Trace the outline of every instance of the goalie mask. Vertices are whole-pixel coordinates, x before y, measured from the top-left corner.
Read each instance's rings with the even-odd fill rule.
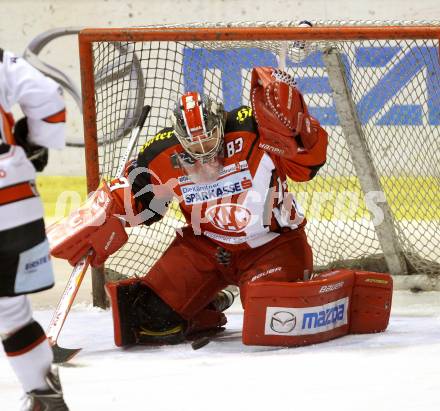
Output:
[[[188,92],[180,97],[176,106],[172,113],[171,118],[175,134],[185,151],[195,160],[199,160],[202,164],[207,163],[212,159],[218,155],[223,147],[223,141],[225,118],[225,113],[223,105],[206,96],[202,98],[198,92]]]

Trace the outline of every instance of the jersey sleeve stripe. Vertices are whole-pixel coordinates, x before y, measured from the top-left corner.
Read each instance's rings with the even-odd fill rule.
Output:
[[[31,183],[31,182],[20,183],[12,186],[5,187],[0,190],[0,206],[12,203],[26,199],[39,196]]]
[[[246,161],[250,162],[250,158],[256,145],[256,144],[259,140],[259,138],[257,137],[255,137],[248,152],[246,157]]]
[[[62,123],[66,122],[66,110],[64,109],[52,115],[51,115],[44,118],[43,121],[49,123]]]
[[[2,107],[0,105],[0,114],[1,118],[0,125],[0,135],[3,136],[3,140],[8,144],[13,145],[15,144],[15,139],[12,133],[12,128],[14,124],[14,120],[12,114],[5,111],[4,111]]]

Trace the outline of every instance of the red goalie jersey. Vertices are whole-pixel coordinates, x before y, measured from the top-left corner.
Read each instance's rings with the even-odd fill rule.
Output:
[[[312,148],[306,149],[302,146],[300,134],[296,138],[298,150],[294,158],[287,158],[269,153],[263,148],[259,136],[259,129],[250,107],[243,106],[227,113],[224,138],[224,166],[217,181],[209,183],[192,183],[180,166],[179,157],[187,161],[189,156],[182,147],[171,128],[166,128],[145,143],[138,156],[137,161],[129,167],[127,175],[131,181],[134,208],[141,213],[141,222],[149,225],[163,217],[167,205],[173,198],[177,198],[182,212],[188,224],[192,226],[194,233],[203,235],[227,249],[252,248],[260,246],[279,236],[281,232],[295,229],[305,224],[305,219],[292,194],[287,192],[287,177],[298,182],[308,181],[313,178],[326,159],[327,134],[319,125],[317,141]],[[118,187],[117,181],[111,185],[111,189]]]
[[[182,213],[193,232],[231,251],[246,250],[267,244],[283,233],[303,228],[305,219],[293,195],[288,192],[287,178],[300,183],[312,179],[326,160],[327,133],[309,113],[301,94],[297,89],[292,78],[279,70],[268,68],[255,68],[252,75],[251,94],[252,107],[243,106],[228,112],[215,108],[212,100],[204,115],[199,93],[187,92],[180,100],[188,118],[186,123],[174,123],[174,128],[166,128],[147,140],[135,161],[128,165],[124,178],[113,180],[109,186],[104,185],[90,201],[96,205],[79,210],[81,225],[77,217],[72,232],[72,224],[61,224],[50,231],[53,255],[67,259],[74,264],[91,247],[97,253],[93,265],[101,263],[124,243],[127,237],[120,222],[125,221],[126,225],[153,224],[164,216],[171,201],[177,199]],[[198,139],[201,127],[211,126],[213,118],[217,132],[202,134],[217,142],[214,151],[218,168],[203,182],[190,170],[208,170],[213,164],[208,154],[191,153],[192,138]],[[205,123],[200,116],[207,115]],[[187,135],[188,141],[181,137]]]

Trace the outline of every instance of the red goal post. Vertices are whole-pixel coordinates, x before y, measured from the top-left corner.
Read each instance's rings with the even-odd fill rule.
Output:
[[[88,191],[95,190],[102,178],[110,178],[117,168],[139,107],[149,103],[153,107],[139,146],[166,126],[167,114],[177,95],[187,87],[201,87],[200,91],[225,100],[226,105],[248,102],[249,67],[271,63],[283,66],[295,76],[308,104],[331,136],[328,162],[312,183],[290,186],[304,206],[309,222],[308,235],[314,251],[316,269],[343,266],[350,266],[407,275],[397,284],[426,289],[438,288],[437,276],[440,272],[440,195],[438,151],[440,147],[440,83],[439,50],[440,26],[435,24],[387,25],[348,25],[333,22],[328,25],[322,23],[311,28],[295,27],[293,23],[250,24],[233,26],[84,29],[79,36]],[[149,228],[132,228],[129,243],[106,263],[107,273],[122,275],[144,275],[165,249],[182,223],[176,204],[165,219]],[[100,305],[103,275],[94,273],[94,301]],[[384,217],[379,225],[374,220],[374,205]]]

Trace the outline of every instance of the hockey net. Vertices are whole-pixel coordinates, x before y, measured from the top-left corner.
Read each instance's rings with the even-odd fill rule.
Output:
[[[80,33],[81,64],[85,122],[87,170],[89,190],[96,189],[100,179],[114,176],[125,151],[130,133],[144,104],[152,105],[152,109],[138,143],[138,148],[168,124],[167,117],[179,94],[187,90],[195,90],[223,100],[227,110],[249,103],[250,72],[254,66],[281,66],[294,76],[312,113],[329,133],[328,161],[312,182],[289,184],[307,215],[308,238],[313,248],[315,268],[354,267],[410,275],[402,277],[408,285],[432,290],[440,272],[440,161],[440,82],[439,49],[440,27],[434,22],[314,22],[314,28],[297,28],[296,22],[262,24],[250,23],[227,25],[117,29],[106,30],[90,29]],[[106,263],[107,273],[127,276],[144,275],[165,250],[183,223],[177,204],[173,204],[165,218],[152,226],[131,228],[129,242]],[[420,286],[411,281],[415,278],[424,280]]]

